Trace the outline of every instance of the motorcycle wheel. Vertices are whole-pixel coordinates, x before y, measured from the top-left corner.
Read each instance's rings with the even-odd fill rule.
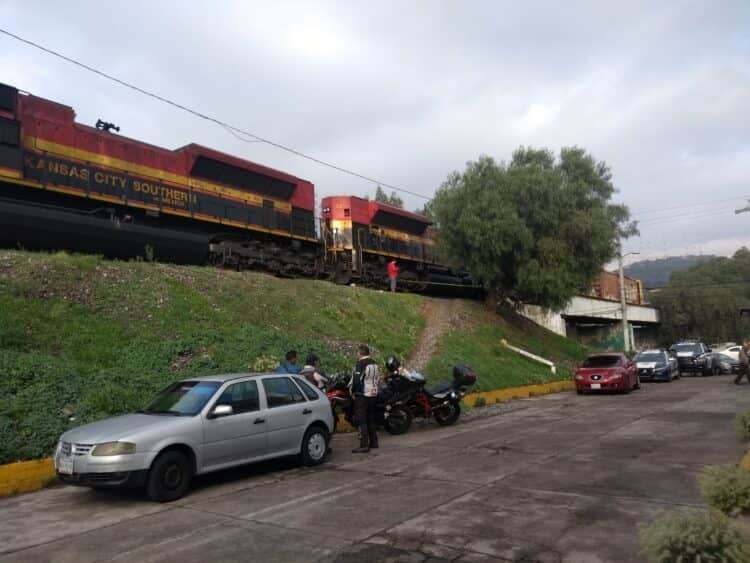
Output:
[[[434,417],[437,423],[442,426],[448,426],[454,424],[460,416],[460,406],[456,403],[451,402],[434,411]]]
[[[402,407],[394,407],[389,411],[388,416],[384,421],[384,428],[389,434],[396,435],[404,434],[410,428],[412,417],[408,410]]]

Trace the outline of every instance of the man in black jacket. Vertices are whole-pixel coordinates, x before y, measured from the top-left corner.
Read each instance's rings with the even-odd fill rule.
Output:
[[[380,382],[380,376],[378,364],[370,357],[369,346],[360,344],[357,362],[350,384],[350,391],[355,401],[355,420],[358,426],[360,442],[359,447],[352,450],[353,453],[367,453],[372,448],[378,448],[378,440],[375,422],[375,404],[377,400],[377,394]]]

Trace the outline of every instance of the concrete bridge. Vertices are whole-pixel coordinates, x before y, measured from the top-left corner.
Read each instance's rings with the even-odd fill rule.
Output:
[[[612,300],[588,296],[577,296],[561,311],[557,312],[534,305],[525,305],[521,314],[537,323],[563,336],[576,339],[586,344],[602,348],[623,349],[622,324],[622,311],[620,302]],[[656,345],[656,332],[659,322],[659,310],[647,305],[627,304],[627,316],[634,350]]]

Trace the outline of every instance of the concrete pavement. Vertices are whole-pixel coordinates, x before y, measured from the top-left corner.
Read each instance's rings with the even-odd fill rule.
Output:
[[[733,433],[733,414],[750,408],[750,385],[733,386],[729,377],[684,379],[667,384],[643,384],[644,389],[625,396],[578,396],[569,392],[515,402],[498,415],[442,428],[426,424],[403,436],[383,436],[380,449],[363,457],[349,453],[354,436],[336,436],[330,461],[317,469],[299,468],[289,461],[267,463],[200,478],[190,496],[169,505],[152,504],[137,492],[100,492],[63,486],[0,501],[0,561],[237,561],[464,561],[541,561],[560,562],[639,561],[637,529],[665,509],[702,506],[694,478],[704,464],[737,462],[745,449]]]

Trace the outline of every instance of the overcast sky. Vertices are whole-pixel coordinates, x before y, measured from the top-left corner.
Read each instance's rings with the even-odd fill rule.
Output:
[[[750,241],[750,214],[733,214],[750,194],[750,0],[481,2],[461,1],[218,2],[158,1],[101,2],[0,0],[0,27],[247,130],[391,184],[430,196],[450,172],[483,154],[506,160],[520,144],[555,149],[578,144],[612,167],[619,200],[627,204],[641,224],[641,236],[628,242],[626,249],[651,258],[673,253],[730,253]],[[241,142],[224,130],[0,35],[0,81],[75,107],[79,121],[93,125],[99,117],[120,125],[122,134],[173,149],[195,141],[314,181],[318,195],[374,193],[375,186],[262,144]],[[424,201],[405,195],[407,209],[419,208]]]

